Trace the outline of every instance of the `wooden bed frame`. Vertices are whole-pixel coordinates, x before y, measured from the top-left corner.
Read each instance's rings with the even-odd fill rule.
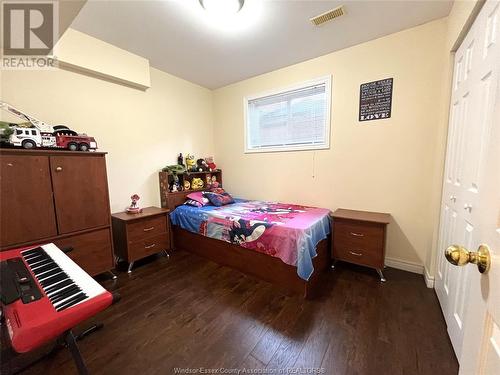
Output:
[[[172,225],[174,249],[179,249],[199,255],[222,265],[236,269],[248,275],[256,277],[295,293],[301,294],[306,298],[311,298],[315,296],[320,288],[321,274],[328,268],[330,260],[329,251],[329,237],[319,242],[316,248],[318,255],[313,259],[314,273],[307,282],[297,275],[297,268],[284,263],[281,259],[220,240],[211,238],[187,231],[175,225]]]
[[[172,240],[172,247],[199,255],[222,265],[236,269],[248,275],[256,277],[276,285],[294,293],[300,294],[307,298],[313,298],[321,287],[321,275],[329,267],[330,259],[330,236],[318,243],[316,250],[318,255],[313,260],[314,272],[307,282],[298,276],[296,267],[288,265],[278,258],[220,240],[193,233],[171,224]],[[159,174],[162,207],[167,208],[172,211],[178,206],[184,203],[187,195],[194,191],[168,192],[168,176],[164,171]],[[222,181],[222,171],[218,170],[217,175],[218,180]],[[207,173],[199,173],[204,177]]]

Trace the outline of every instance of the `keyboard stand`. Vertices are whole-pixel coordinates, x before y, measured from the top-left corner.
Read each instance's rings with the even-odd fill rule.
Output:
[[[64,341],[67,347],[71,353],[79,374],[82,375],[88,375],[89,373],[84,361],[79,350],[77,343],[77,338],[72,334],[74,333],[70,330],[64,334]],[[84,331],[85,334],[88,330]]]
[[[89,373],[82,356],[78,347],[77,342],[81,340],[90,334],[104,327],[103,323],[96,323],[83,331],[79,334],[75,336],[72,330],[67,331],[61,336],[56,345],[51,352],[47,356],[55,352],[61,348],[61,346],[66,346],[70,352],[72,356],[78,371],[79,375],[88,375]],[[40,360],[44,358],[42,357]]]
[[[71,330],[67,331],[63,336],[64,343],[71,353],[79,374],[82,375],[88,375],[88,370],[82,357],[78,347],[77,342],[81,340],[90,334],[105,327],[103,323],[97,323],[89,327],[79,334],[75,336]]]
[[[105,324],[101,323],[97,323],[93,325],[92,325],[76,336],[75,337],[76,341],[80,341],[81,340],[90,334],[94,332],[103,328]]]
[[[78,375],[88,375],[89,373],[78,347],[77,342],[92,333],[104,327],[103,323],[96,323],[75,336],[72,330],[67,331],[57,339],[55,345],[41,356],[37,355],[37,357],[28,361],[23,360],[13,363],[13,366],[6,363],[2,363],[2,375],[5,371],[6,375],[20,372],[53,355],[63,347],[67,347],[72,356],[78,371]],[[7,351],[2,350],[2,354],[12,359],[18,357],[19,359],[19,354],[15,353],[10,347]],[[2,332],[2,336],[7,334],[6,332]],[[1,340],[6,342],[7,338]]]

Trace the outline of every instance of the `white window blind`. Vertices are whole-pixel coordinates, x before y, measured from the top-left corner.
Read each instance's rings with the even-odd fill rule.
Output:
[[[330,119],[330,104],[331,98],[330,93],[331,79],[329,77],[306,83],[285,91],[247,99],[246,138],[246,152],[300,150],[329,148]]]

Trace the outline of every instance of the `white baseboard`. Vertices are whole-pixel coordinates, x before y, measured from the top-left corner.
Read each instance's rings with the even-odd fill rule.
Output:
[[[424,266],[421,264],[404,260],[393,258],[386,257],[385,262],[386,266],[406,271],[419,274],[424,274]]]
[[[434,288],[434,276],[431,276],[428,271],[427,268],[424,268],[424,277],[426,284],[428,288]]]

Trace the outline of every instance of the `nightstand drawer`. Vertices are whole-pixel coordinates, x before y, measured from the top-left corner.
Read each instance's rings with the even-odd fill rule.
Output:
[[[384,213],[351,210],[345,209],[337,209],[332,215],[333,220],[332,227],[333,238],[332,243],[332,257],[334,261],[339,260],[365,266],[371,267],[376,269],[382,282],[386,281],[382,271],[384,267],[385,253],[385,246],[387,227],[390,221],[390,214]]]
[[[145,207],[141,213],[133,214],[128,214],[125,212],[116,213],[112,215],[113,235],[114,247],[118,260],[123,260],[129,263],[128,272],[130,273],[135,261],[153,254],[162,252],[170,249],[170,238],[169,217],[168,219],[169,210],[156,207]]]
[[[335,236],[334,240],[340,244],[351,245],[355,246],[359,245],[368,248],[375,248],[379,249],[383,247],[384,239],[384,226],[371,223],[361,222],[345,222],[339,221],[334,223],[335,228],[334,235]]]
[[[156,253],[160,252],[164,250],[169,249],[169,237],[167,233],[164,233],[153,237],[149,237],[130,244],[129,249],[129,261],[134,261]]]
[[[354,246],[340,246],[335,243],[334,254],[335,259],[347,261],[353,263],[367,266],[375,268],[383,268],[384,264],[383,256],[383,252],[379,250],[372,248],[366,248]]]
[[[156,217],[150,218],[127,224],[127,238],[129,242],[133,242],[141,240],[147,237],[151,237],[157,235],[167,232],[167,224],[165,216],[158,216]]]

